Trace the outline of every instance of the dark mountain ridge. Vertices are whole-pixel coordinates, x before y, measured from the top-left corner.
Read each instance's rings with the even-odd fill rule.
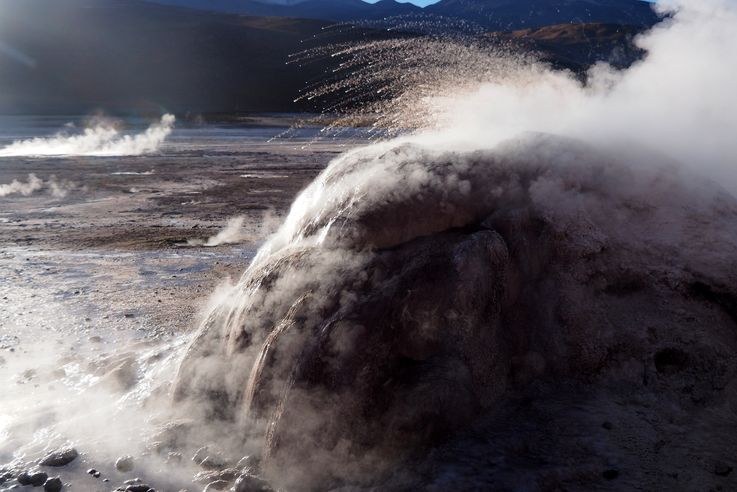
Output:
[[[639,0],[442,0],[423,9],[407,3],[400,3],[394,0],[381,0],[373,5],[360,0],[304,0],[288,5],[256,0],[148,0],[157,3],[203,10],[252,15],[285,16],[321,19],[335,21],[374,20],[406,15],[455,18],[472,22],[492,31],[503,31],[541,27],[547,25],[569,23],[602,23],[641,26],[650,26],[657,22],[658,18],[650,3]]]
[[[418,14],[423,10],[411,4],[397,2],[393,0],[381,0],[375,4],[369,4],[361,0],[305,0],[295,4],[289,5],[277,3],[269,3],[256,0],[148,0],[161,4],[201,10],[245,15],[260,16],[294,17],[335,21],[364,20],[375,20],[383,18],[409,14]]]
[[[305,83],[320,76],[326,67],[318,63],[304,67],[286,64],[290,55],[310,45],[308,41],[320,35],[325,21],[284,18],[235,16],[162,6],[135,0],[0,0],[0,47],[5,46],[0,52],[0,113],[71,113],[103,110],[117,112],[169,110],[180,112],[296,111],[310,108],[292,103]]]
[[[144,112],[209,113],[282,112],[320,111],[319,101],[294,101],[308,84],[324,80],[338,61],[329,57],[302,64],[287,63],[292,55],[308,48],[343,42],[400,36],[401,33],[364,29],[324,30],[332,21],[275,17],[254,17],[202,11],[161,5],[139,0],[0,0],[0,114],[46,114],[103,112],[128,114]],[[554,65],[580,71],[597,60],[628,63],[638,54],[631,49],[631,37],[642,28],[591,24],[556,26],[495,34],[501,41],[514,44],[522,50],[539,52]]]

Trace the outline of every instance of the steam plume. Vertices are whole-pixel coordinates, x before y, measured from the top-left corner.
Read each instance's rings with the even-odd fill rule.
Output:
[[[65,198],[69,192],[78,188],[76,184],[67,180],[59,180],[53,175],[45,182],[32,173],[28,175],[28,181],[25,183],[16,179],[7,184],[0,184],[0,197],[4,197],[16,194],[24,196],[29,196],[44,189],[55,198]]]
[[[4,197],[9,195],[18,194],[25,196],[28,196],[42,188],[43,184],[42,180],[38,178],[33,174],[28,174],[28,181],[25,183],[17,180],[17,179],[8,184],[0,184],[0,197]]]
[[[165,114],[158,123],[152,125],[143,133],[136,135],[121,135],[118,129],[107,123],[102,123],[90,128],[85,129],[82,135],[71,135],[61,134],[48,138],[35,138],[27,140],[17,141],[0,150],[0,157],[27,156],[132,156],[150,153],[157,151],[172,131],[175,123],[175,117],[170,114]]]
[[[204,241],[197,239],[191,239],[187,241],[187,244],[194,246],[200,246],[213,247],[221,245],[238,243],[244,239],[243,226],[245,218],[242,216],[237,216],[229,219],[225,227],[214,236],[211,237]]]

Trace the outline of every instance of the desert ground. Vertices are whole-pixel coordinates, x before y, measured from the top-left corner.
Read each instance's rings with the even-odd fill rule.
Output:
[[[79,427],[96,426],[80,433],[99,443],[101,426],[125,407],[117,398],[129,399],[132,407],[139,407],[170,381],[178,354],[197,326],[209,299],[220,283],[240,277],[259,246],[286,213],[296,194],[322,170],[329,160],[352,143],[345,140],[314,142],[311,135],[292,135],[269,141],[288,128],[291,120],[267,120],[267,127],[248,124],[182,126],[155,154],[140,156],[76,157],[0,157],[0,183],[41,181],[33,191],[8,193],[0,199],[0,373],[6,397],[7,421],[0,420],[0,489],[17,483],[13,477],[59,445],[74,444],[81,454],[78,464],[60,471],[63,481],[74,490],[112,489],[134,475],[117,472],[113,461],[101,461],[94,445],[79,447]],[[97,410],[84,395],[98,393],[101,385],[116,411]],[[2,143],[33,136],[37,128],[32,131],[21,129],[5,132]],[[207,239],[216,236],[236,216],[235,227],[221,245]],[[79,409],[86,416],[65,432],[57,429],[59,422],[69,421]],[[133,423],[123,427],[134,434],[150,432],[150,426]],[[191,484],[191,477],[157,486],[170,487]],[[88,467],[100,470],[100,478],[85,474]],[[136,454],[140,448],[136,444],[126,454]]]

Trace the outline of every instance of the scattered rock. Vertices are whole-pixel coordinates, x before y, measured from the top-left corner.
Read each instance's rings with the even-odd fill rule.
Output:
[[[132,471],[134,468],[134,460],[132,456],[124,456],[117,459],[115,463],[115,466],[118,471],[125,473]]]
[[[17,480],[20,485],[31,485],[35,487],[43,485],[46,481],[48,477],[46,473],[39,471],[34,471],[30,472],[23,472],[17,476]]]
[[[240,459],[237,464],[236,468],[243,471],[247,471],[254,472],[260,469],[260,461],[258,457],[251,455],[247,455]]]
[[[729,475],[733,470],[733,468],[725,463],[720,461],[717,461],[714,466],[714,473],[719,476],[725,477]]]
[[[100,472],[93,468],[87,470],[87,473],[92,476],[96,478],[99,478],[101,474],[100,473]]]
[[[211,492],[215,490],[225,490],[228,486],[229,484],[230,483],[224,480],[217,480],[212,482],[211,482],[205,487],[204,492]]]
[[[127,391],[133,386],[134,386],[139,377],[137,365],[135,359],[132,357],[126,357],[119,363],[101,379],[101,382],[118,391]]]
[[[181,453],[177,452],[169,452],[167,455],[165,462],[168,463],[181,463],[183,459],[183,455]]]
[[[137,478],[127,480],[123,483],[126,485],[140,484],[142,481],[139,477],[135,477]]]
[[[226,465],[225,461],[221,458],[217,456],[208,456],[198,464],[203,468],[209,470],[216,470],[224,468]]]
[[[192,461],[198,464],[199,464],[207,457],[208,453],[208,449],[206,446],[198,449],[195,453],[192,458]]]
[[[76,459],[80,453],[73,447],[69,447],[54,451],[41,460],[40,465],[44,466],[59,467],[67,465]]]
[[[683,371],[689,364],[689,355],[681,349],[675,348],[664,348],[656,353],[653,358],[656,369],[659,374],[670,375]]]
[[[236,480],[233,488],[234,492],[274,492],[274,489],[264,480],[249,474],[244,474],[239,477]]]
[[[214,453],[210,453],[207,447],[203,447],[198,449],[192,459],[192,460],[203,468],[209,470],[216,470],[225,468],[227,465],[226,460]]]
[[[149,485],[145,484],[131,484],[133,485],[128,485],[125,489],[126,492],[147,492],[152,489]]]
[[[241,473],[239,469],[233,468],[227,468],[219,471],[205,471],[198,473],[194,476],[194,481],[199,483],[206,484],[217,481],[225,481],[232,483]]]
[[[602,475],[606,480],[613,480],[619,477],[619,471],[614,469],[608,469],[603,472]]]
[[[48,478],[45,482],[43,486],[45,492],[58,492],[62,490],[63,484],[60,477],[54,477],[52,478]]]

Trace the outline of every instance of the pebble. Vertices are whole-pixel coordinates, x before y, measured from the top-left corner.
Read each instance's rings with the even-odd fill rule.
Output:
[[[614,469],[608,469],[603,472],[602,475],[606,480],[613,480],[619,477],[619,471]]]
[[[253,472],[259,469],[260,465],[258,457],[251,455],[246,455],[237,462],[236,468],[237,468],[243,471],[249,471]]]
[[[221,469],[225,467],[226,463],[220,458],[216,456],[207,456],[198,464],[203,468],[209,470]]]
[[[20,485],[31,485],[35,487],[43,485],[46,481],[48,477],[46,473],[39,471],[32,472],[24,472],[18,475],[17,480]]]
[[[44,486],[44,492],[58,492],[62,490],[63,484],[60,477],[52,477],[54,478],[49,478],[45,481]]]
[[[134,468],[134,461],[132,456],[124,456],[117,459],[115,463],[115,466],[118,471],[125,473],[132,471]]]
[[[181,463],[183,459],[183,455],[181,453],[177,452],[169,452],[165,461],[167,463]]]
[[[145,484],[131,484],[133,485],[128,485],[125,489],[126,492],[147,492],[152,489],[149,485]]]
[[[205,488],[203,492],[211,492],[215,490],[223,490],[227,488],[229,484],[230,483],[224,480],[215,480],[217,481],[210,482]]]
[[[236,480],[232,490],[235,492],[274,492],[274,489],[264,480],[249,474],[243,474]]]
[[[198,449],[193,456],[191,460],[198,464],[199,464],[207,457],[208,449],[206,446]]]
[[[716,475],[725,477],[729,475],[733,470],[733,468],[725,463],[723,462],[718,461],[717,463],[716,461],[714,468],[714,472]]]
[[[40,465],[45,466],[58,467],[67,465],[76,459],[79,454],[75,448],[71,447],[58,450],[51,453],[41,460]]]
[[[92,468],[88,470],[87,469],[87,473],[92,476],[96,478],[99,478],[101,474],[100,472],[93,468]]]

